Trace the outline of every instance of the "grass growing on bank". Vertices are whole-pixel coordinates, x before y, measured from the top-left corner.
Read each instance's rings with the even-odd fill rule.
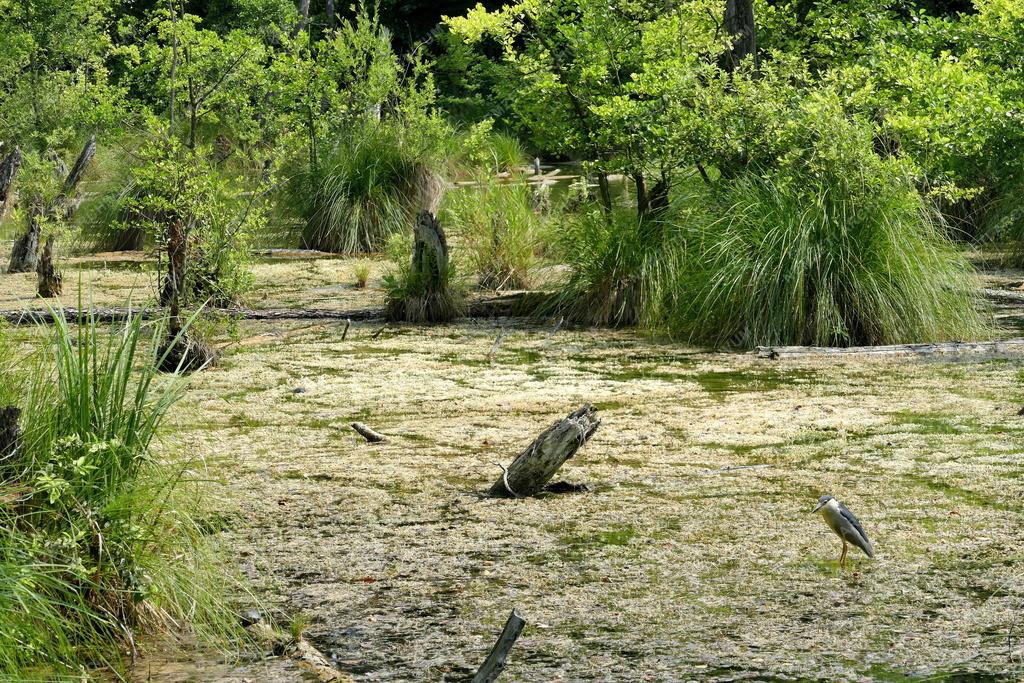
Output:
[[[543,219],[532,207],[533,188],[525,184],[508,185],[482,178],[477,186],[465,188],[447,194],[443,218],[460,239],[459,246],[472,272],[478,276],[478,284],[481,289],[496,290],[517,290],[530,288],[533,283],[533,270],[538,266],[545,241]]]
[[[198,522],[201,487],[192,461],[159,462],[151,455],[151,446],[170,407],[180,398],[183,387],[181,378],[159,376],[152,350],[144,348],[145,327],[137,317],[109,335],[91,319],[73,325],[57,322],[44,349],[29,359],[0,358],[0,405],[20,407],[21,439],[0,439],[0,513],[0,677],[81,678],[83,672],[99,668],[122,672],[125,660],[137,646],[139,635],[187,632],[204,642],[225,644],[237,635],[237,616],[227,603],[228,587]]]

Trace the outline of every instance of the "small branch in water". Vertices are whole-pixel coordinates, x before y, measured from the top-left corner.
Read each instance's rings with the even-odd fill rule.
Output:
[[[471,683],[493,683],[499,676],[504,669],[509,652],[526,625],[526,621],[513,609],[496,643],[483,664],[473,678]]]
[[[493,362],[493,359],[501,344],[506,334],[506,330],[503,326],[499,331],[491,348],[487,356],[488,362]]]
[[[734,471],[760,469],[764,469],[773,467],[773,465],[769,463],[765,463],[761,464],[748,465],[734,466],[729,466],[715,470],[708,470],[708,474],[716,474]]]
[[[341,337],[341,341],[345,341],[351,324],[351,319],[346,318],[345,325],[342,336]]]
[[[543,345],[546,350],[550,345],[552,341],[554,336],[558,333],[565,321],[564,315],[559,320],[554,327],[548,334]]]
[[[375,431],[366,425],[360,422],[354,422],[351,426],[354,430],[366,439],[369,443],[380,443],[386,440],[383,435]]]

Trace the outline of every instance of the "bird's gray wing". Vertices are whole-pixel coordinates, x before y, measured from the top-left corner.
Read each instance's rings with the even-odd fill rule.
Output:
[[[838,505],[840,513],[857,531],[867,545],[867,548],[862,548],[868,552],[869,556],[873,554],[869,549],[871,548],[871,543],[859,520],[857,518],[845,505],[840,502]]]

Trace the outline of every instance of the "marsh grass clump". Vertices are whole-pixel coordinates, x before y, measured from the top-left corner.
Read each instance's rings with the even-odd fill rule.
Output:
[[[938,216],[894,166],[873,156],[862,156],[859,163],[838,163],[830,173],[813,164],[791,171],[748,174],[725,184],[705,218],[684,229],[685,264],[675,288],[679,295],[668,320],[670,329],[690,339],[743,346],[785,344],[839,346],[974,339],[987,333],[973,293],[976,286],[969,263],[946,239]]]
[[[356,288],[361,289],[365,289],[367,286],[371,271],[370,265],[367,263],[359,263],[354,267],[353,272]]]
[[[448,194],[444,216],[460,239],[459,245],[464,250],[469,267],[477,275],[479,288],[490,290],[519,290],[531,288],[533,282],[532,272],[540,262],[539,256],[545,245],[544,223],[542,217],[531,207],[532,189],[526,184],[501,184],[489,179],[481,179],[476,187],[467,188]]]
[[[568,279],[549,304],[574,322],[587,325],[626,326],[641,324],[657,327],[664,325],[663,308],[668,297],[666,290],[673,278],[677,256],[671,245],[675,224],[661,217],[639,222],[634,211],[616,210],[610,214],[594,209],[577,215],[566,215],[560,234],[560,247],[564,261],[571,267]]]
[[[292,173],[287,188],[287,201],[302,221],[301,240],[306,248],[335,253],[351,254],[381,251],[392,235],[407,230],[420,210],[436,211],[445,187],[432,169],[428,154],[408,140],[412,133],[396,122],[359,124],[338,134],[313,169],[304,165]]]
[[[49,680],[82,675],[85,669],[105,668],[119,675],[123,655],[134,653],[140,635],[187,631],[201,641],[224,645],[237,636],[237,617],[228,604],[228,586],[199,525],[201,487],[194,474],[194,462],[177,459],[167,464],[154,458],[150,449],[172,404],[183,394],[180,377],[159,379],[151,351],[143,350],[144,326],[137,317],[110,333],[88,318],[70,326],[58,318],[45,349],[31,358],[0,366],[0,404],[19,406],[22,435],[18,445],[0,458],[0,677],[31,676]]]

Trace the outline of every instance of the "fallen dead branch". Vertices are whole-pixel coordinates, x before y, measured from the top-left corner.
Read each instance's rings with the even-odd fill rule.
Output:
[[[838,356],[895,357],[918,356],[963,356],[976,355],[1009,356],[1024,355],[1024,337],[1006,340],[986,342],[955,342],[843,347],[785,346],[759,346],[752,352],[757,358],[777,359]]]

